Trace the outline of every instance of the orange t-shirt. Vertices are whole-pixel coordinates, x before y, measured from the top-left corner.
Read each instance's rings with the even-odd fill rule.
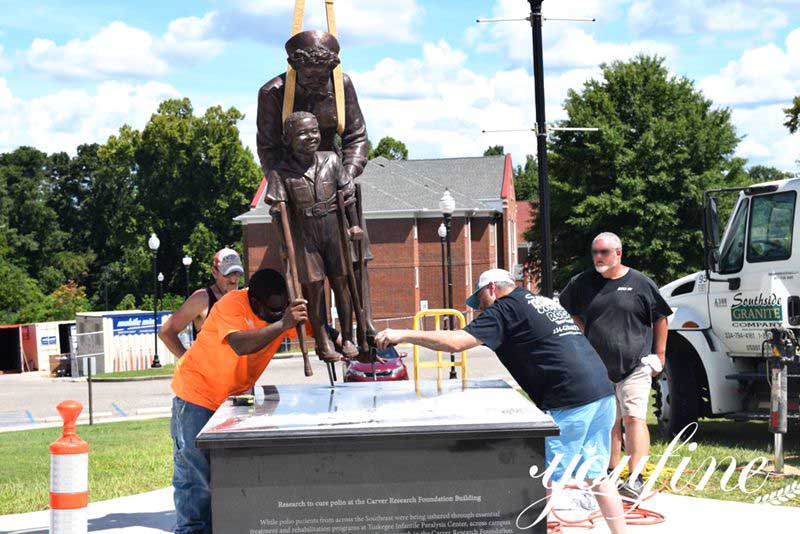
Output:
[[[254,385],[278,349],[282,340],[288,333],[282,334],[259,352],[243,356],[237,355],[227,341],[227,336],[234,332],[264,327],[269,324],[256,316],[249,305],[247,289],[232,291],[223,296],[213,307],[194,343],[177,363],[171,385],[175,394],[183,400],[215,411],[229,396],[243,393]]]

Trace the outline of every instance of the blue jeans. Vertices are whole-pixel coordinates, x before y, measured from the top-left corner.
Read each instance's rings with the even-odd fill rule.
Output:
[[[560,435],[546,438],[546,464],[553,469],[551,481],[560,481],[563,476],[590,479],[596,479],[605,474],[610,460],[610,450],[611,432],[616,416],[616,399],[613,394],[590,403],[572,408],[549,410],[550,414],[559,427]],[[585,476],[575,476],[585,463]],[[558,466],[551,465],[558,460]]]
[[[173,457],[174,461],[173,482],[177,524],[174,533],[179,534],[211,534],[211,513],[210,466],[209,455],[207,451],[196,448],[195,438],[214,413],[210,410],[175,397],[173,401],[171,423],[171,436],[173,440]]]

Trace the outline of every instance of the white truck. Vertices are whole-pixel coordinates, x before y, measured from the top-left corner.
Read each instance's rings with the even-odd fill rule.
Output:
[[[752,185],[746,188],[709,190],[703,196],[703,224],[706,270],[686,276],[662,287],[661,292],[675,312],[670,317],[665,370],[656,382],[656,413],[662,432],[673,436],[687,425],[701,417],[721,417],[738,420],[768,420],[772,432],[785,432],[786,420],[798,420],[800,383],[796,336],[800,338],[800,238],[800,217],[796,216],[800,178]],[[720,241],[717,211],[717,197],[731,192],[739,195]],[[782,384],[784,396],[782,402],[778,397]]]

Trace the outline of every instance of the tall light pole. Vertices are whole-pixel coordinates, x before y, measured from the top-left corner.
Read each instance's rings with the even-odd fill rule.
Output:
[[[163,307],[163,286],[164,276],[162,272],[159,272],[157,277],[158,283],[158,293],[159,307]]]
[[[550,202],[546,143],[549,129],[546,127],[542,35],[542,20],[555,21],[596,22],[594,18],[543,18],[541,10],[543,0],[527,0],[531,10],[530,16],[523,18],[510,18],[478,19],[477,23],[494,22],[526,21],[531,24],[532,32],[534,88],[536,119],[535,131],[537,138],[537,155],[539,186],[539,212],[542,242],[539,293],[549,297],[553,297],[551,231],[550,226]],[[550,131],[596,132],[600,128],[592,127],[550,127]],[[483,130],[484,133],[510,132],[515,131],[530,131],[526,129],[505,129],[503,130]]]
[[[550,202],[547,157],[547,131],[545,113],[544,77],[543,60],[542,33],[542,14],[541,9],[543,0],[528,0],[531,8],[530,24],[532,28],[533,50],[533,66],[535,98],[538,173],[539,183],[539,213],[542,243],[541,256],[541,276],[542,286],[539,293],[549,298],[553,296],[551,239],[550,218]]]
[[[451,222],[452,216],[455,210],[455,201],[448,189],[446,189],[440,201],[439,205],[443,216],[446,233],[447,269],[447,274],[448,300],[447,304],[448,308],[453,309],[452,263],[451,246]],[[449,378],[454,380],[456,377],[454,354],[451,352],[451,368]],[[451,330],[453,325],[452,317],[451,316],[448,325]]]
[[[186,281],[186,294],[187,300],[190,295],[190,267],[192,263],[192,258],[187,255],[182,258],[182,263],[185,267]]]
[[[447,229],[444,223],[441,223],[437,232],[440,239],[441,249],[441,263],[442,285],[442,308],[448,307],[447,300],[446,269],[445,264],[446,260],[445,249],[445,242],[447,235]]]
[[[160,245],[160,241],[156,234],[153,232],[148,240],[148,246],[153,254],[153,272],[154,276],[153,299],[153,313],[154,357],[151,366],[153,368],[160,368],[161,364],[159,360],[158,351],[158,319],[157,315],[158,285],[157,252]]]

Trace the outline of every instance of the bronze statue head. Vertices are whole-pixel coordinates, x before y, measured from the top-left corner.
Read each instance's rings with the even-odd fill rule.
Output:
[[[285,47],[288,57],[288,63],[298,74],[298,84],[305,89],[314,92],[319,92],[326,87],[332,71],[340,62],[338,55],[340,49],[337,39],[329,33],[320,31],[304,31],[293,36],[286,42]]]
[[[314,30],[301,32],[290,38],[285,45],[289,64],[296,70],[301,71],[304,67],[315,66],[323,66],[332,71],[339,63],[338,53],[340,49],[338,41],[334,36],[326,32]]]
[[[314,114],[302,111],[290,113],[284,123],[284,133],[283,137],[284,143],[290,151],[296,154],[306,156],[312,156],[318,148],[321,142],[321,135],[319,129],[318,122]]]

